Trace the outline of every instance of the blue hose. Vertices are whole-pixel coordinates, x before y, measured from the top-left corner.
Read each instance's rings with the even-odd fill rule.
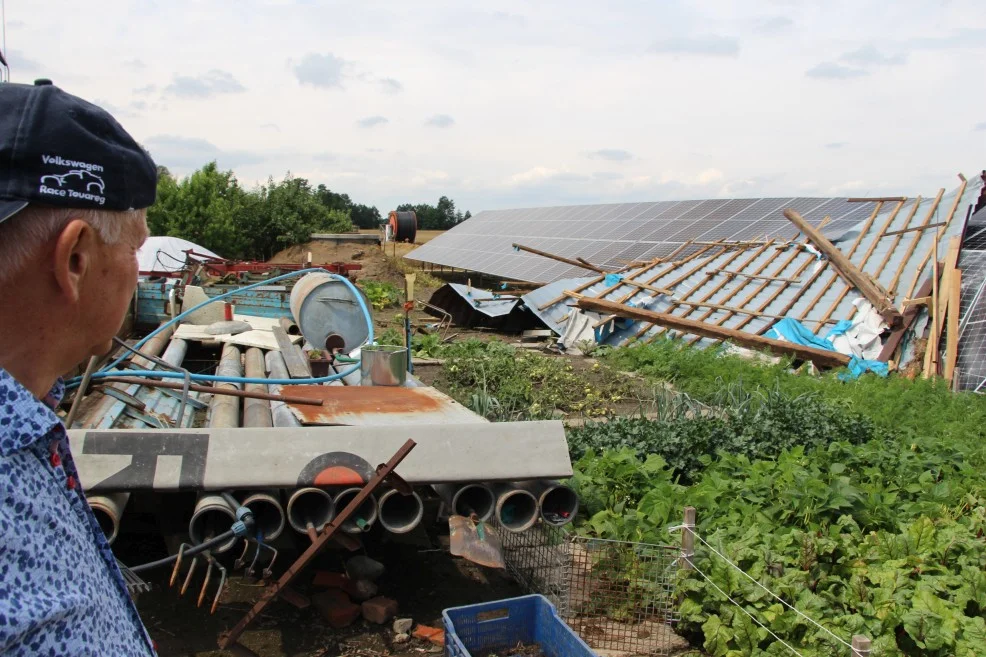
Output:
[[[179,314],[156,329],[135,344],[133,348],[138,349],[156,335],[202,307],[257,287],[267,285],[285,279],[315,272],[323,272],[335,279],[343,282],[353,293],[364,315],[368,330],[367,343],[373,343],[374,337],[372,317],[357,287],[346,278],[320,268],[310,268],[284,274],[271,279],[251,284],[209,299]],[[192,380],[222,383],[245,383],[282,385],[297,384],[317,384],[331,382],[345,377],[359,370],[361,366],[357,363],[347,370],[323,377],[304,379],[279,379],[234,377],[199,374],[190,374]],[[185,378],[185,373],[154,370],[139,370],[111,371],[125,359],[121,356],[91,376],[92,380],[121,375],[166,378]],[[66,382],[68,388],[77,387],[81,382],[81,377],[76,377]]]

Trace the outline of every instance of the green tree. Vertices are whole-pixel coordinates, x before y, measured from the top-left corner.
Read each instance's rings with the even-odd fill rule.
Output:
[[[454,201],[443,195],[439,199],[436,207],[426,203],[412,204],[406,203],[398,206],[397,211],[414,211],[417,217],[419,230],[446,230],[471,217],[471,213],[467,211],[464,215],[461,211],[456,211]]]
[[[238,225],[238,217],[250,203],[250,194],[241,188],[232,171],[220,171],[215,160],[179,182],[165,170],[159,174],[156,203],[148,210],[148,223],[152,233],[176,236],[192,241],[225,257],[243,257],[250,249],[250,237],[243,232]]]
[[[364,204],[355,204],[350,208],[350,212],[353,223],[359,228],[378,228],[382,220],[379,210],[374,206],[368,206]]]

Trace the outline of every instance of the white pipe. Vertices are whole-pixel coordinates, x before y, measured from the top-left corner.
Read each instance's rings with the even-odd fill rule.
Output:
[[[272,541],[282,534],[286,523],[286,515],[277,491],[258,491],[247,494],[240,503],[252,512],[254,517],[254,529],[262,535],[264,542]]]
[[[112,544],[117,538],[123,513],[130,496],[128,492],[122,492],[103,495],[96,495],[87,497],[88,503],[109,543]]]
[[[204,493],[199,497],[189,524],[189,536],[192,544],[200,544],[210,539],[229,531],[236,520],[235,511],[221,495]],[[227,542],[211,550],[215,555],[228,551],[234,546],[238,539],[234,536]]]
[[[423,518],[424,510],[423,502],[418,494],[412,491],[410,495],[405,496],[396,490],[392,489],[386,491],[378,500],[378,509],[380,525],[389,532],[397,534],[402,534],[410,532],[418,526]]]
[[[492,516],[495,510],[496,500],[492,490],[487,485],[476,483],[462,485],[444,484],[435,484],[433,488],[445,504],[450,514],[469,517],[474,513],[480,521],[488,521]]]
[[[292,528],[301,533],[307,534],[310,523],[316,532],[320,530],[335,517],[335,508],[330,494],[320,488],[306,487],[293,492],[289,498],[287,509],[287,519]]]
[[[363,502],[354,514],[343,523],[341,528],[345,533],[356,534],[367,531],[378,518],[377,504],[375,498],[371,495]],[[337,513],[342,510],[359,494],[362,489],[354,487],[342,490],[334,497],[334,502]],[[356,519],[362,519],[362,526]]]
[[[538,518],[538,502],[534,495],[528,491],[510,484],[494,484],[492,488],[496,498],[496,517],[501,526],[506,530],[517,533],[525,531],[533,527]]]

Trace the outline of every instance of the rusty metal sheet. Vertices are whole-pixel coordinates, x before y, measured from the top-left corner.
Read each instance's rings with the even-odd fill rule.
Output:
[[[383,425],[433,424],[444,422],[469,423],[486,423],[485,419],[433,388],[424,387],[345,386],[290,385],[281,387],[281,394],[321,400],[322,406],[287,405],[304,425],[350,425],[354,426]]]

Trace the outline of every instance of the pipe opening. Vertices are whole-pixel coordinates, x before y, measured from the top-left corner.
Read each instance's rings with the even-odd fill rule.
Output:
[[[353,534],[368,531],[377,518],[377,505],[374,498],[370,495],[341,526],[343,531]],[[350,488],[342,491],[335,498],[336,509],[342,511],[362,490],[358,488]]]
[[[422,500],[415,492],[407,496],[401,495],[397,490],[389,490],[381,497],[378,504],[379,510],[379,522],[387,531],[398,534],[410,532],[422,521],[424,510]]]
[[[316,531],[320,531],[335,515],[335,509],[330,495],[326,491],[316,488],[305,488],[294,492],[289,500],[287,512],[289,522],[294,529],[301,533],[307,533],[308,523],[312,524]]]
[[[91,505],[90,507],[104,535],[109,543],[112,544],[117,536],[119,527],[116,521],[110,513],[105,507],[98,505]]]
[[[235,512],[221,496],[205,496],[200,499],[189,523],[189,536],[192,544],[200,544],[230,530],[236,519]],[[225,543],[211,550],[215,554],[226,552],[234,546],[237,540],[235,536]]]
[[[566,486],[557,486],[545,491],[541,498],[541,517],[547,523],[553,526],[563,526],[574,520],[579,508],[579,499],[575,491]]]
[[[253,514],[255,523],[254,530],[261,535],[265,541],[276,539],[282,533],[285,523],[285,515],[283,507],[273,496],[265,494],[248,496],[243,502],[243,506],[247,507]]]
[[[538,508],[537,499],[528,491],[516,489],[505,493],[499,499],[497,505],[497,517],[501,525],[506,529],[513,532],[522,532],[533,526],[538,516]]]
[[[475,484],[469,484],[459,489],[454,496],[452,502],[453,512],[457,515],[469,517],[474,514],[482,521],[488,521],[494,512],[496,500],[492,491],[488,487]]]

